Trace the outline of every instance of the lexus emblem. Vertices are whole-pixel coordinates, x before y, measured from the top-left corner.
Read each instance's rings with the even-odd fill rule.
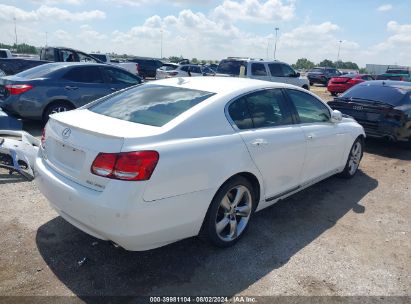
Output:
[[[64,139],[68,139],[70,137],[71,133],[71,129],[69,128],[65,128],[62,132],[62,136]]]

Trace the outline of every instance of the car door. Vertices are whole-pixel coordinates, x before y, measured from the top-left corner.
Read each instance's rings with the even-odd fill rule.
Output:
[[[202,76],[201,68],[198,66],[190,66],[190,71],[192,76]]]
[[[252,62],[251,65],[250,78],[268,81],[270,81],[270,77],[267,70],[266,65],[263,63],[258,63]]]
[[[281,89],[266,89],[247,94],[232,102],[228,107],[228,113],[233,123],[244,141],[255,164],[263,176],[265,193],[265,199],[271,200],[297,189],[299,185],[305,156],[306,143],[304,133],[298,125],[294,124],[289,107]]]
[[[64,73],[61,79],[61,85],[68,99],[73,102],[76,107],[82,106],[88,103],[108,94],[111,92],[108,86],[104,81],[103,76],[100,70],[99,66],[74,66]]]
[[[131,86],[141,83],[141,82],[140,78],[126,71],[119,68],[109,67],[104,66],[106,67],[101,67],[101,68],[103,72],[110,91],[111,92],[117,91],[125,88]]]
[[[317,178],[331,173],[341,166],[347,138],[347,134],[342,125],[338,123],[334,123],[330,121],[331,116],[330,109],[322,102],[311,94],[298,90],[286,89],[287,94],[299,121],[299,125],[304,134],[307,144],[307,149],[304,166],[301,179],[301,183],[309,182]]]

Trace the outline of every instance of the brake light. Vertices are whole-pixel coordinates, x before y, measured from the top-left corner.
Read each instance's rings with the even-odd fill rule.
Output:
[[[21,94],[33,88],[33,86],[28,84],[7,84],[9,85],[5,85],[6,90],[8,90],[9,91],[11,95],[16,95]]]
[[[351,79],[346,83],[353,84],[357,84],[361,82],[364,82],[360,79]]]
[[[44,150],[45,147],[46,135],[46,128],[44,128],[42,129],[41,142],[41,146]]]
[[[111,153],[99,153],[91,166],[91,172],[96,175],[113,179],[134,181],[141,180],[149,180],[159,160],[159,154],[155,151],[139,151],[137,152]]]

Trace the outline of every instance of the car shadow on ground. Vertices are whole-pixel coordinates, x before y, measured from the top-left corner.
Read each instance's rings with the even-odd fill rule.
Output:
[[[391,142],[387,140],[381,139],[371,138],[367,138],[365,144],[365,152],[370,154],[382,156],[384,157],[397,159],[402,160],[411,160],[411,147],[406,147],[406,143],[396,142]]]
[[[225,249],[215,248],[195,238],[188,239],[160,248],[144,252],[130,252],[115,247],[108,242],[98,240],[73,227],[59,216],[41,226],[37,231],[36,240],[38,249],[44,260],[57,277],[75,294],[88,303],[88,296],[132,296],[163,295],[219,295],[232,296],[242,291],[265,276],[273,270],[281,267],[289,261],[291,257],[326,231],[334,226],[338,220],[351,211],[360,215],[366,211],[366,206],[361,206],[361,201],[365,195],[377,187],[379,182],[360,171],[353,179],[348,180],[332,177],[256,214],[252,220],[250,228],[244,238],[233,247]]]

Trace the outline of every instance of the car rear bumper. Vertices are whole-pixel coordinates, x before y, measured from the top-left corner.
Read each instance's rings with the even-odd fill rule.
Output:
[[[349,89],[350,87],[349,85],[343,84],[330,84],[327,86],[327,90],[332,93],[342,93]]]
[[[52,207],[66,220],[81,230],[100,239],[113,241],[127,250],[139,251],[146,250],[162,246],[178,240],[197,235],[200,229],[209,204],[214,194],[212,189],[195,192],[150,202],[146,202],[122,188],[121,184],[130,182],[117,181],[116,187],[108,188],[101,192],[96,191],[78,184],[61,175],[48,166],[41,157],[37,157],[35,167],[35,180],[40,190],[49,201]],[[141,197],[145,188],[141,186]]]

